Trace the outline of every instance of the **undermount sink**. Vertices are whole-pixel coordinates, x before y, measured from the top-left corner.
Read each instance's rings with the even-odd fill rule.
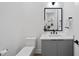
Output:
[[[54,34],[52,35],[47,35],[50,37],[61,37],[61,35]]]

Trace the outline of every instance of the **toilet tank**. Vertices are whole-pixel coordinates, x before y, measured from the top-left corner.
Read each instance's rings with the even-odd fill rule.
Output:
[[[31,46],[35,47],[36,43],[36,37],[26,37],[25,40],[26,41],[25,46]]]

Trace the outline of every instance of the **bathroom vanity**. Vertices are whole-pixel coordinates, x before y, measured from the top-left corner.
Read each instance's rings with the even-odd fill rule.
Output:
[[[73,56],[74,54],[73,50],[74,52],[74,48],[73,41],[74,43],[73,35],[69,34],[71,35],[68,35],[64,33],[62,33],[63,29],[64,31],[63,26],[63,9],[61,8],[45,8],[44,11],[44,23],[45,21],[44,27],[44,31],[45,33],[48,32],[50,33],[48,34],[43,35],[40,37],[41,41],[41,48],[42,52],[41,50],[43,56]],[[58,31],[60,34],[59,30],[60,32],[61,30],[61,35],[58,34]],[[72,17],[69,18],[72,19]],[[67,30],[69,30],[68,28]]]
[[[46,37],[42,36],[41,38],[40,36],[41,42],[41,44],[42,48],[41,46],[42,51],[42,55],[45,56],[73,56],[73,37],[69,36],[65,37],[66,36],[62,37],[58,36],[60,37]]]

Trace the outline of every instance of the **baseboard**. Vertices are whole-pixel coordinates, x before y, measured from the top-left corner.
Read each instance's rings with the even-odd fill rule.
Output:
[[[35,53],[40,54],[41,54],[41,49],[35,49]]]

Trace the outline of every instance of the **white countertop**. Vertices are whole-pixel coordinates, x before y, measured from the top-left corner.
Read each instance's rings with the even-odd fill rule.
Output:
[[[63,36],[65,35],[59,36],[61,35],[56,36],[58,35],[54,36],[52,35],[48,36],[44,35],[46,36],[43,35],[39,38],[44,40],[55,39],[73,39],[73,36],[65,36],[67,35]]]

